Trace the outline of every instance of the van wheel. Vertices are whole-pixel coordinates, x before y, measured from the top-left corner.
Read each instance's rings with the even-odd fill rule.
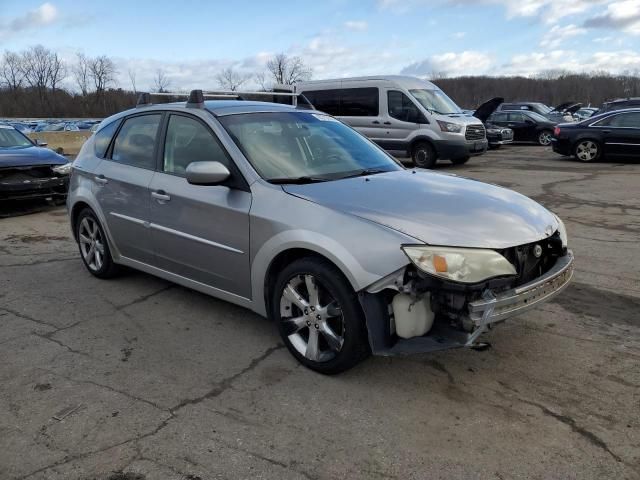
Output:
[[[82,260],[89,272],[96,277],[105,279],[115,277],[119,272],[119,267],[113,261],[105,233],[93,211],[87,207],[78,216],[75,227],[75,232]]]
[[[280,272],[272,290],[271,315],[276,320],[281,337],[291,354],[306,367],[324,374],[337,374],[354,366],[369,355],[368,339],[363,312],[355,293],[340,271],[329,262],[312,257],[295,260]]]
[[[433,168],[436,163],[437,159],[436,153],[434,148],[428,143],[424,142],[419,142],[413,147],[412,154],[412,159],[416,167],[428,169]]]
[[[450,159],[451,163],[454,165],[460,165],[464,164],[468,161],[470,157],[466,156],[468,157],[463,157],[455,159]]]

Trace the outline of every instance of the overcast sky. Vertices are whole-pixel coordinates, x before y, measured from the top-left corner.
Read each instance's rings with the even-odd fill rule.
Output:
[[[532,75],[550,69],[565,69],[579,71],[605,70],[615,72],[640,70],[640,0],[382,0],[212,1],[112,0],[97,2],[72,0],[30,1],[0,0],[0,49],[20,50],[39,43],[70,59],[79,51],[92,55],[106,54],[116,60],[122,86],[128,87],[127,70],[135,70],[139,89],[149,88],[155,71],[162,67],[174,88],[215,87],[215,74],[224,67],[231,66],[247,73],[262,69],[267,58],[277,52],[301,56],[313,69],[314,79],[371,74],[449,75],[512,74]]]

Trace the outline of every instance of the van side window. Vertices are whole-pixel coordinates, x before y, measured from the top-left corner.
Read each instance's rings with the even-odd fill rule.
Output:
[[[334,89],[332,90],[303,91],[304,95],[316,109],[335,116],[340,115],[340,89]]]
[[[157,133],[161,118],[161,114],[153,114],[149,115],[137,116],[126,119],[115,140],[112,155],[112,160],[116,162],[147,169],[154,169],[155,164],[154,153]]]
[[[379,89],[374,87],[372,88],[360,88],[342,89],[341,93],[340,116],[352,116],[356,117],[369,116],[379,116]]]
[[[413,102],[403,93],[399,91],[388,91],[387,95],[388,105],[388,112],[391,117],[406,122],[419,123],[422,116]]]

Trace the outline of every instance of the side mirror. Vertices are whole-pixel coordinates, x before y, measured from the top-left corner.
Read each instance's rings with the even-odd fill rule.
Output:
[[[195,185],[217,185],[225,181],[230,177],[230,173],[226,166],[217,161],[204,161],[202,162],[193,162],[188,165],[186,171],[186,178],[189,183]]]
[[[44,142],[38,139],[36,139],[35,142],[36,146],[41,147],[45,147],[49,144],[46,142]]]

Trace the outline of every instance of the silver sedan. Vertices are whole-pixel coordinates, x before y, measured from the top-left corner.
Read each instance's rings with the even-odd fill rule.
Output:
[[[250,309],[275,321],[286,346],[297,360],[320,373],[339,373],[370,355],[397,355],[476,345],[490,326],[535,306],[560,292],[571,280],[573,259],[562,220],[539,204],[513,191],[447,174],[407,169],[363,136],[328,115],[277,104],[227,100],[205,101],[197,91],[187,103],[144,105],[105,119],[74,161],[68,202],[71,224],[84,263],[91,274],[104,279],[116,275],[120,266],[135,268]]]

